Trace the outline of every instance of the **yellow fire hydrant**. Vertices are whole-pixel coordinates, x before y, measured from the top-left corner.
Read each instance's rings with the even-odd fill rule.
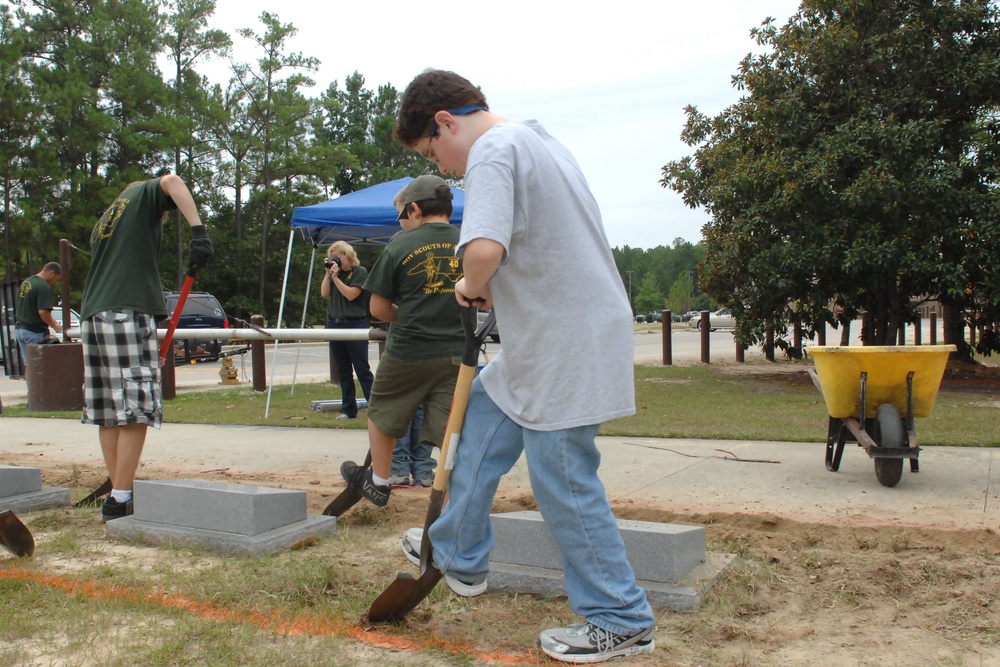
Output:
[[[221,361],[221,365],[219,374],[221,379],[220,385],[228,385],[239,384],[238,371],[234,366],[231,357],[223,357]]]

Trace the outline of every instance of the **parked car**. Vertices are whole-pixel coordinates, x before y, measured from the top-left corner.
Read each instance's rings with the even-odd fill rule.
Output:
[[[721,309],[709,314],[710,331],[714,331],[718,329],[735,329],[736,321],[728,309]],[[692,317],[688,322],[689,326],[696,329],[701,330],[702,326],[700,312],[696,317]]]
[[[500,343],[500,335],[498,326],[495,322],[491,331],[488,335],[488,338],[495,343]],[[484,311],[480,310],[477,314],[477,330],[482,327],[488,315],[489,311]]]
[[[190,292],[177,325],[177,330],[197,328],[229,328],[228,319],[221,303],[212,295],[206,292]],[[174,362],[213,361],[220,359],[222,345],[222,341],[218,339],[210,340],[174,340]],[[168,319],[172,318],[180,294],[176,292],[164,292],[168,313]]]
[[[646,314],[641,313],[635,316],[634,321],[637,323],[649,323],[649,324],[662,322],[662,312],[651,312]]]

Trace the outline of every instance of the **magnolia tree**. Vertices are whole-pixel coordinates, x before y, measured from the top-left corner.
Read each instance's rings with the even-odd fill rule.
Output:
[[[890,0],[878,4],[856,0],[808,0],[780,31],[770,18],[751,33],[766,52],[745,57],[733,82],[745,97],[712,119],[689,106],[682,137],[695,153],[664,166],[662,184],[682,194],[687,205],[707,209],[712,219],[704,228],[706,254],[700,288],[732,309],[738,321],[737,337],[745,344],[763,342],[768,325],[782,331],[792,322],[801,323],[807,332],[842,318],[864,315],[864,344],[894,344],[899,326],[914,319],[914,307],[920,298],[936,298],[946,306],[946,340],[964,346],[961,326],[967,310],[977,307],[995,320],[998,296],[998,203],[997,192],[1000,25],[993,1]]]

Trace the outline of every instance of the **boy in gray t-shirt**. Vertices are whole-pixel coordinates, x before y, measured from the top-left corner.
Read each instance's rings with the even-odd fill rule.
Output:
[[[586,618],[582,623],[541,632],[538,644],[549,657],[570,662],[595,662],[654,650],[654,615],[626,557],[618,527],[597,472],[600,457],[594,440],[601,422],[634,413],[631,311],[602,226],[599,208],[575,159],[536,122],[515,123],[490,112],[481,90],[453,72],[427,70],[411,82],[403,95],[396,130],[397,140],[436,163],[441,173],[465,177],[466,201],[458,253],[463,259],[464,277],[455,285],[456,297],[463,306],[483,298],[482,308],[493,308],[504,334],[503,349],[474,382],[449,484],[449,502],[430,530],[434,563],[456,594],[475,595],[485,591],[492,537],[489,516],[499,480],[524,452],[537,505],[564,555],[566,587],[572,609]],[[585,303],[587,324],[568,336],[552,323],[554,315]],[[420,529],[408,530],[402,546],[411,561],[419,561]]]

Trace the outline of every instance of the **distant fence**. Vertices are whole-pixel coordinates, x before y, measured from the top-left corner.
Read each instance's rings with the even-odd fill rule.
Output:
[[[782,338],[776,339],[770,331],[764,345],[765,358],[771,361],[775,361],[775,350],[780,350],[788,359],[802,359],[806,353],[805,340],[800,324],[794,324],[791,343]],[[672,314],[671,310],[662,310],[662,365],[673,365]],[[924,329],[923,321],[919,316],[914,323],[900,327],[897,338],[897,345],[923,345]],[[711,311],[704,310],[699,313],[700,322],[700,362],[710,364],[711,356],[710,342],[711,326]],[[851,339],[852,331],[849,323],[835,331],[841,339],[830,344],[839,345],[861,344],[856,335]],[[929,346],[938,344],[939,328],[937,314],[931,312],[927,329]],[[734,343],[734,360],[739,363],[744,363],[746,347]],[[828,330],[824,327],[816,332],[816,345],[827,345]]]

